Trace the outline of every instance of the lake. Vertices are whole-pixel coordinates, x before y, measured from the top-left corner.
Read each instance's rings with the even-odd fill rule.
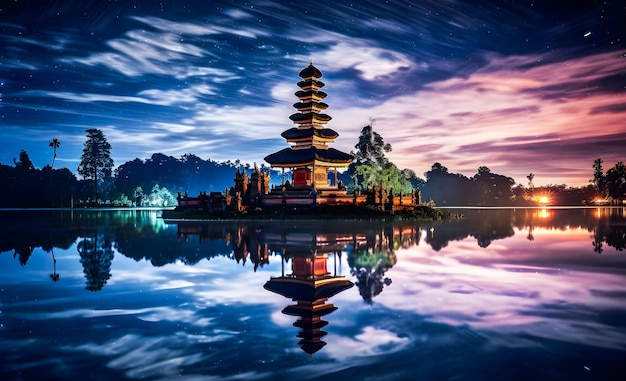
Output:
[[[172,222],[159,219],[160,212],[147,210],[0,211],[0,379],[5,380],[57,379],[128,380],[531,380],[623,380],[626,372],[626,207],[604,208],[514,209],[453,209],[464,218],[445,222],[266,221],[246,222]]]

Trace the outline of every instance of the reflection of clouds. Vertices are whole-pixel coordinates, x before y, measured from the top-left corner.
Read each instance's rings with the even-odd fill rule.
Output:
[[[467,239],[460,242],[451,242],[445,250],[434,252],[425,245],[398,251],[399,263],[389,272],[394,282],[403,286],[391,288],[377,302],[396,310],[410,310],[431,320],[457,326],[468,325],[476,330],[493,332],[496,336],[508,334],[507,340],[516,340],[513,336],[526,335],[608,348],[626,349],[626,333],[610,325],[598,317],[611,314],[626,290],[625,275],[608,273],[601,269],[587,268],[581,259],[592,256],[591,250],[580,254],[581,247],[589,243],[588,232],[582,229],[563,231],[535,229],[537,241],[527,242],[522,234],[490,246],[490,250],[480,250]],[[544,232],[550,234],[550,243],[540,246]],[[544,263],[526,264],[536,258]]]
[[[41,312],[25,314],[18,314],[23,318],[31,320],[63,319],[86,318],[103,318],[125,316],[135,316],[141,320],[152,322],[164,321],[179,322],[205,327],[209,325],[211,318],[198,318],[196,309],[189,306],[178,306],[178,308],[167,306],[152,307],[133,309],[70,309],[60,312]]]
[[[280,304],[281,299],[265,294],[264,290],[258,290],[264,298],[259,298],[251,295],[251,290],[257,290],[265,283],[271,274],[275,274],[281,260],[275,259],[279,263],[274,263],[254,272],[252,266],[244,266],[242,271],[233,271],[233,267],[239,266],[231,259],[224,257],[215,257],[208,260],[203,260],[191,266],[178,262],[160,267],[153,267],[143,262],[137,262],[124,258],[118,258],[112,279],[122,288],[126,282],[140,283],[151,290],[164,290],[179,289],[179,292],[188,296],[194,300],[200,305],[208,305],[237,303],[262,304]],[[251,298],[245,298],[248,294]]]
[[[175,289],[179,288],[190,287],[194,285],[195,284],[185,280],[173,280],[165,283],[156,287],[155,286],[155,290],[164,290]]]
[[[404,350],[410,344],[411,340],[407,337],[400,337],[391,331],[369,326],[365,326],[361,333],[352,337],[343,336],[333,339],[331,344],[324,349],[324,353],[332,358],[341,361],[354,357],[373,356],[383,354],[388,354]]]
[[[93,343],[88,343],[66,349],[114,358],[107,363],[107,367],[123,371],[127,377],[134,378],[174,377],[178,375],[181,367],[195,364],[203,360],[203,355],[199,353],[187,353],[186,349],[189,339],[183,335],[171,335],[167,337],[142,337],[132,334],[128,334],[101,344]]]

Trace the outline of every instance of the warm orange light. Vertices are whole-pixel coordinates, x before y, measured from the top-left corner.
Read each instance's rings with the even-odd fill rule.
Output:
[[[548,203],[549,201],[548,197],[546,196],[541,196],[538,201],[539,203],[544,204]]]

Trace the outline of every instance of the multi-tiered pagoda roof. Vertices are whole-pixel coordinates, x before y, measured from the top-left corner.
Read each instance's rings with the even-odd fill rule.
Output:
[[[339,136],[337,132],[325,126],[333,118],[322,112],[329,106],[321,101],[328,95],[320,89],[326,85],[318,79],[322,77],[321,71],[311,64],[298,73],[302,80],[296,84],[302,89],[294,93],[300,100],[292,106],[298,111],[289,117],[297,126],[284,131],[281,135],[288,143],[292,143],[292,146],[266,156],[265,160],[273,167],[296,168],[312,165],[324,166],[345,167],[353,161],[353,156],[328,146]]]

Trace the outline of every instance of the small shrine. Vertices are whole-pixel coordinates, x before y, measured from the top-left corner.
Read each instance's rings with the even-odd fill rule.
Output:
[[[352,155],[328,146],[338,137],[338,133],[332,129],[325,127],[332,117],[322,112],[329,107],[323,100],[328,95],[320,89],[326,85],[320,79],[323,73],[311,63],[298,74],[303,79],[297,83],[300,90],[294,93],[300,100],[292,105],[298,111],[289,117],[296,126],[284,131],[281,135],[291,146],[269,155],[264,158],[272,168],[281,168],[283,172],[282,179],[282,187],[289,191],[313,192],[329,195],[345,195],[343,188],[337,181],[337,169],[346,168],[354,160]],[[285,169],[290,170],[292,179],[285,181]]]

